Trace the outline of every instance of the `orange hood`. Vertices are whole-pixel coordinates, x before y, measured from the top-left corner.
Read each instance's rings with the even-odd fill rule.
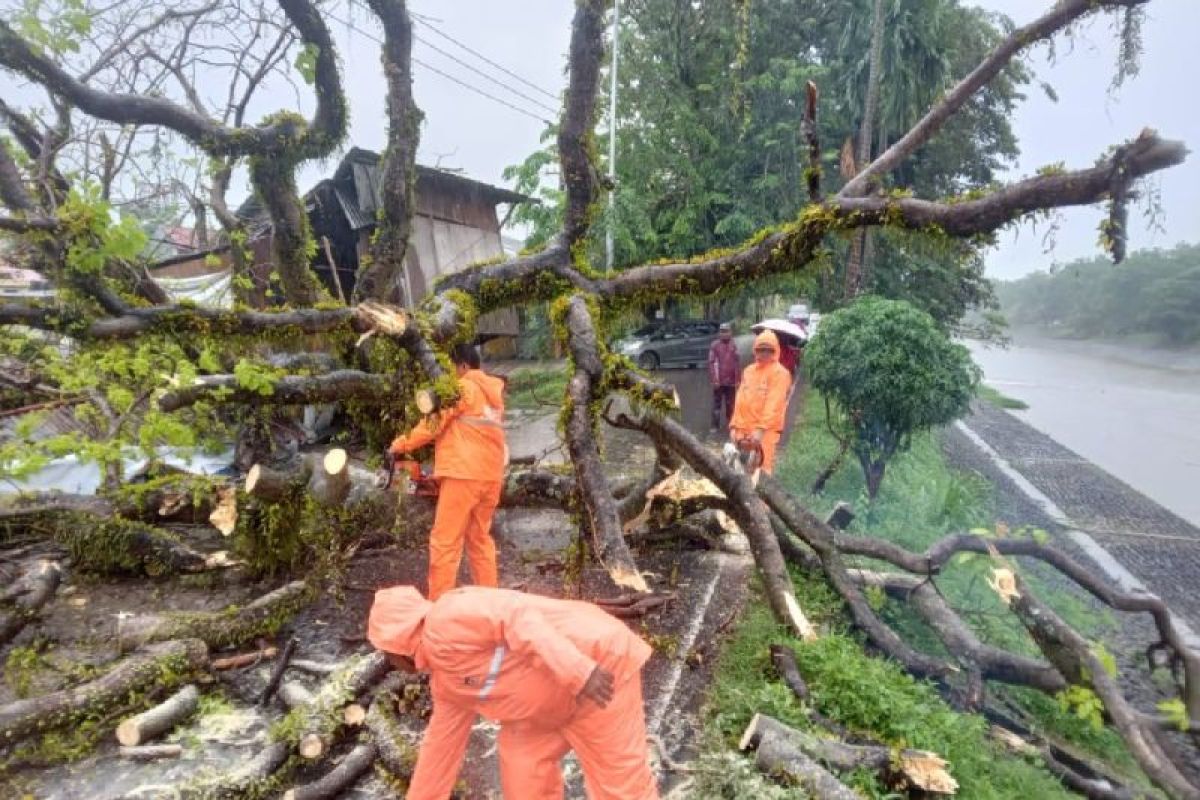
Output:
[[[504,411],[504,392],[505,384],[502,379],[488,374],[480,370],[470,369],[459,379],[463,381],[469,381],[479,388],[483,394],[488,405],[499,410]]]
[[[754,348],[756,349],[761,346],[766,345],[770,346],[774,352],[771,361],[778,361],[780,353],[780,344],[777,335],[772,331],[768,329],[757,335],[754,342]]]
[[[433,607],[433,603],[424,598],[417,589],[411,586],[396,586],[377,591],[369,615],[367,637],[371,644],[379,650],[409,657],[413,657],[420,642],[425,618]]]

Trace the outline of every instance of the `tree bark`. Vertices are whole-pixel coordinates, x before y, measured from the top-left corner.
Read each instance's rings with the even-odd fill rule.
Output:
[[[376,745],[380,762],[386,771],[395,778],[407,779],[411,774],[416,762],[417,752],[416,743],[418,735],[407,732],[400,725],[385,696],[376,696],[369,709],[366,720],[366,725]]]
[[[375,743],[367,742],[358,745],[343,758],[340,763],[318,781],[286,791],[283,796],[284,800],[328,800],[340,796],[342,792],[351,787],[373,764],[378,752]]]
[[[200,696],[198,688],[194,685],[189,684],[160,704],[136,716],[126,719],[117,726],[115,735],[120,744],[130,748],[139,745],[170,731],[197,710]]]
[[[757,713],[749,724],[741,742],[740,750],[755,749],[755,766],[767,775],[785,777],[812,796],[828,800],[859,800],[859,795],[844,784],[815,760],[793,745],[781,730],[784,726],[767,717]]]
[[[232,606],[221,612],[168,615],[143,615],[123,622],[117,639],[122,650],[130,650],[148,643],[180,638],[197,638],[214,648],[233,647],[274,631],[309,602],[311,595],[304,581],[293,581],[258,598],[244,607]]]
[[[35,619],[43,607],[54,597],[61,579],[61,569],[56,561],[41,561],[23,573],[16,586],[19,591],[13,603],[13,609],[0,618],[0,644],[4,644],[13,638],[30,622]]]
[[[282,653],[273,666],[271,674],[266,685],[258,697],[257,705],[261,707],[267,704],[279,686],[292,655],[298,643],[296,637],[290,637],[284,647]]]
[[[385,658],[379,651],[353,659],[331,675],[314,696],[311,702],[302,707],[302,716],[297,743],[299,753],[304,759],[313,760],[321,757],[328,751],[334,735],[344,722],[341,710],[349,698],[360,695],[381,679],[391,669]]]
[[[584,299],[577,295],[571,299],[567,312],[568,344],[575,370],[567,389],[570,406],[565,433],[582,500],[588,514],[596,556],[616,585],[647,593],[650,589],[638,568],[625,540],[616,501],[604,475],[595,430],[597,421],[592,412],[593,404],[602,399],[598,395],[598,386],[603,381],[604,369],[592,321]]]
[[[156,645],[123,660],[102,677],[75,687],[14,702],[0,708],[0,742],[11,744],[32,734],[68,725],[82,717],[105,713],[130,704],[130,698],[171,688],[204,667],[207,662],[207,648],[201,640],[183,639]]]
[[[405,258],[411,233],[416,177],[415,157],[418,148],[422,116],[413,99],[411,69],[412,23],[404,0],[369,0],[368,4],[381,23],[384,33],[381,58],[388,87],[387,97],[388,139],[381,166],[381,215],[372,245],[370,262],[360,269],[353,295],[355,300],[374,299],[416,307],[419,298],[409,296],[404,280]]]
[[[183,747],[178,744],[164,744],[160,745],[124,746],[119,747],[119,754],[121,758],[136,761],[151,761],[172,758],[179,758],[183,752]]]

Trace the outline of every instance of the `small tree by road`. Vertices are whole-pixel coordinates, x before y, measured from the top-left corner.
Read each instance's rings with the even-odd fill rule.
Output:
[[[809,346],[805,359],[812,384],[844,412],[832,424],[839,428],[862,467],[869,497],[876,497],[888,463],[896,453],[908,447],[914,434],[951,422],[966,413],[981,374],[964,346],[953,343],[938,327],[931,316],[905,302],[867,296],[823,320],[820,333]]]

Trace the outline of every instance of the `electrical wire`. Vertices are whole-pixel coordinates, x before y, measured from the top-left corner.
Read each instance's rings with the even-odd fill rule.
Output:
[[[456,56],[419,37],[414,37],[427,47],[459,64],[489,81],[507,90],[517,96],[553,114],[557,113],[557,109],[549,106],[537,99],[529,96],[470,64],[460,59]]]
[[[472,48],[440,30],[424,19],[417,20],[421,26],[449,41],[488,64],[538,92],[557,102],[560,98],[555,94],[537,85],[532,83],[488,58]]]
[[[519,113],[548,125],[553,122],[538,114],[509,102],[443,71],[415,57],[410,56],[412,62],[490,100],[505,106]],[[359,34],[381,46],[384,44],[383,40],[373,34],[358,27],[346,19],[337,16],[327,10],[324,14],[334,21]],[[499,83],[515,93],[520,94],[507,85]]]

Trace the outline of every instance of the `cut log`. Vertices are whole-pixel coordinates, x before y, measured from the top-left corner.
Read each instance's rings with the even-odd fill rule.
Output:
[[[149,761],[181,757],[184,748],[178,744],[162,744],[160,745],[124,746],[119,747],[119,754],[121,758],[139,761]]]
[[[946,769],[947,763],[935,753],[906,749],[897,753],[891,748],[881,745],[852,745],[821,738],[788,726],[767,715],[756,714],[742,739],[741,749],[757,746],[759,753],[756,763],[765,772],[792,776],[803,782],[803,774],[809,764],[819,762],[842,772],[865,769],[884,774],[895,771],[905,784],[929,792],[951,795],[957,791],[957,782]]]
[[[277,654],[277,648],[270,646],[256,651],[215,659],[210,662],[210,668],[214,671],[222,671],[232,669],[237,669],[258,664],[262,661],[273,659]]]
[[[185,639],[153,645],[144,652],[126,658],[101,677],[76,687],[22,700],[0,707],[0,743],[9,744],[35,733],[42,732],[66,725],[77,719],[107,713],[130,704],[130,698],[138,698],[148,693],[168,690],[190,678],[207,664],[207,647],[199,639]]]
[[[350,490],[351,484],[349,470],[348,456],[345,450],[339,448],[328,451],[323,458],[311,466],[308,487],[309,494],[323,507],[333,507],[343,504]]]
[[[344,757],[339,764],[318,781],[289,790],[283,794],[284,800],[328,800],[340,796],[342,792],[351,787],[370,767],[377,757],[377,748],[373,743],[367,742],[357,746]]]
[[[418,389],[414,395],[414,402],[419,412],[424,415],[432,414],[437,408],[437,397],[435,393],[428,389]]]
[[[390,704],[390,699],[386,696],[376,696],[369,709],[366,719],[366,725],[378,749],[379,760],[385,770],[394,777],[408,779],[415,765],[418,750],[416,744],[421,734],[407,732],[400,724]]]
[[[13,599],[13,609],[0,618],[0,644],[6,643],[14,637],[31,621],[36,618],[39,612],[54,595],[61,580],[61,570],[57,562],[43,560],[24,573],[14,586]]]
[[[122,721],[116,729],[116,737],[120,744],[129,747],[137,746],[168,732],[197,710],[200,696],[198,688],[194,684],[189,684],[160,704],[138,715]]]
[[[285,671],[298,643],[295,637],[291,637],[286,644],[281,655],[274,665],[267,683],[259,697],[257,703],[259,707],[266,706],[282,680]]]
[[[213,779],[186,785],[179,790],[182,800],[242,800],[246,798],[264,796],[276,778],[276,774],[288,759],[291,748],[287,742],[274,742],[246,762],[234,769],[223,773]]]
[[[352,703],[343,708],[343,721],[346,726],[351,727],[360,727],[364,722],[366,717],[367,711],[360,703]]]
[[[220,612],[138,616],[122,621],[119,627],[118,644],[124,650],[130,650],[147,643],[178,638],[200,638],[212,648],[235,647],[264,634],[273,633],[310,600],[308,586],[302,581],[293,581],[267,594],[240,608],[235,606]]]
[[[278,470],[261,464],[253,464],[247,473],[244,484],[244,491],[250,496],[272,502],[281,502],[295,495],[309,481],[311,465],[303,459],[295,469],[287,471]]]
[[[798,785],[812,796],[828,800],[861,800],[858,795],[817,762],[791,743],[787,737],[774,728],[763,729],[763,715],[757,713],[750,723],[740,743],[740,750],[755,749],[755,766],[767,775],[785,778]]]
[[[334,736],[343,723],[342,709],[349,698],[357,697],[379,681],[391,668],[386,659],[380,652],[373,653],[353,659],[334,673],[326,680],[310,702],[301,707],[302,718],[296,743],[298,751],[303,758],[311,760],[319,758],[327,753]]]

